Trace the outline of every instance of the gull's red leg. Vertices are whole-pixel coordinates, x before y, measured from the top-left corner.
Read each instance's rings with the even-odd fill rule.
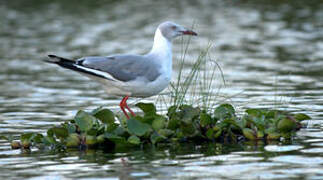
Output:
[[[125,108],[126,102],[125,102],[128,98],[128,96],[125,96],[121,101],[119,105],[121,109],[127,118],[128,119],[129,119],[129,115],[127,113],[124,108]]]
[[[126,102],[129,97],[130,96],[126,96],[124,99],[124,107],[130,112],[132,116],[136,116],[134,112],[128,107],[127,102]]]

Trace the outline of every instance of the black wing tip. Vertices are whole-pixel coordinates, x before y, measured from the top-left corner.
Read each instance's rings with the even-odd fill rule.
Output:
[[[58,56],[50,54],[47,56],[51,58],[56,58]]]

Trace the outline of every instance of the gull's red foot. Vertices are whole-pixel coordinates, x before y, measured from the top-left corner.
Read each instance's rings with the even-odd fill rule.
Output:
[[[121,101],[119,105],[121,109],[127,118],[128,119],[130,118],[128,114],[125,109],[125,108],[130,112],[132,116],[136,116],[134,112],[128,107],[127,102],[126,102],[129,97],[130,96],[125,96]]]

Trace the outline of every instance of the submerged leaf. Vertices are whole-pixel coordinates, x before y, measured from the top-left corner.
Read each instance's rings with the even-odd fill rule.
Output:
[[[151,128],[148,124],[144,123],[141,122],[134,118],[129,118],[131,119],[127,120],[127,125],[128,129],[131,134],[134,134],[138,136],[142,136],[150,130]]]
[[[93,125],[93,124],[95,121],[96,120],[95,117],[94,117],[88,113],[84,111],[80,110],[80,112],[79,110],[75,117],[75,123],[77,124],[81,131],[85,132],[91,129]]]

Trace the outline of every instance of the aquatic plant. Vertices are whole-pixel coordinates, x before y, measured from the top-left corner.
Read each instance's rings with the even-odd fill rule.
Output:
[[[91,112],[87,112],[82,110],[78,111],[74,118],[57,126],[48,129],[47,134],[33,133],[25,133],[20,136],[20,141],[14,140],[11,144],[13,149],[20,148],[28,149],[31,147],[36,147],[40,149],[48,148],[58,150],[64,150],[68,148],[76,148],[80,150],[90,148],[102,148],[112,150],[121,146],[141,146],[146,144],[153,145],[161,143],[194,142],[225,142],[232,143],[249,140],[256,141],[265,141],[274,140],[291,139],[296,131],[302,127],[301,121],[311,118],[303,113],[295,114],[291,114],[285,111],[262,109],[247,109],[245,114],[241,117],[238,117],[233,107],[229,104],[218,105],[212,113],[205,110],[190,105],[170,106],[166,115],[159,115],[153,103],[138,103],[136,105],[143,113],[129,119],[119,118],[110,110],[105,108],[100,108],[96,109]]]

